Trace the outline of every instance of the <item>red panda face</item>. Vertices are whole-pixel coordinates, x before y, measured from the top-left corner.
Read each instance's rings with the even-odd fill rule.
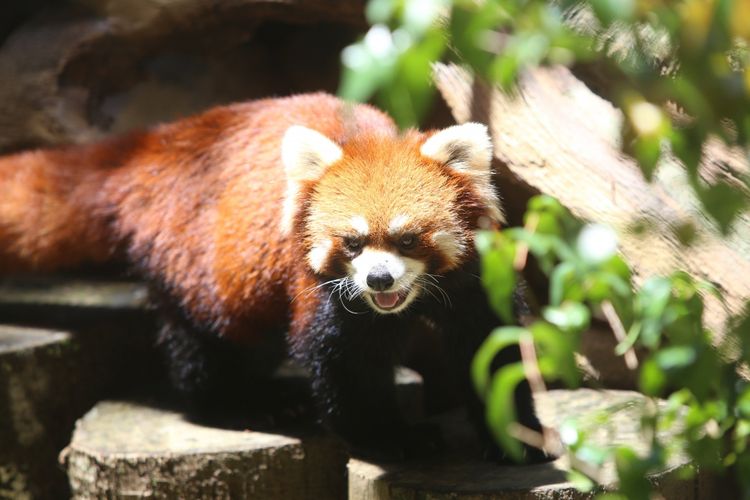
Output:
[[[491,145],[485,126],[472,123],[448,128],[429,137],[412,131],[401,137],[370,136],[355,138],[341,146],[315,131],[301,127],[290,127],[284,138],[282,151],[288,182],[283,225],[304,248],[307,264],[313,272],[322,278],[334,280],[339,293],[350,300],[360,296],[376,312],[386,314],[403,311],[417,298],[424,295],[440,298],[437,276],[460,266],[473,255],[473,234],[482,217],[499,220],[502,216],[490,180]]]

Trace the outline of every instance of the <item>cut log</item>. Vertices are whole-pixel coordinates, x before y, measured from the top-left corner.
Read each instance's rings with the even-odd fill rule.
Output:
[[[567,461],[563,457],[551,463],[522,466],[503,466],[479,460],[479,448],[464,420],[453,417],[441,421],[449,448],[448,455],[438,459],[392,465],[375,464],[355,459],[349,460],[349,498],[361,500],[394,500],[427,498],[434,500],[566,499],[570,500],[590,498],[592,494],[579,492],[566,478]],[[627,391],[597,391],[583,389],[575,391],[553,390],[537,398],[537,407],[541,420],[550,427],[557,429],[568,419],[586,422],[596,445],[603,446],[626,444],[642,451],[646,449],[646,439],[640,431],[638,412],[646,400],[642,395]],[[689,466],[684,457],[674,456],[666,470],[650,478],[664,498],[686,500],[716,498],[717,487],[705,474],[698,473],[691,479],[680,479],[680,472]],[[602,484],[612,486],[614,479],[614,469],[611,463],[605,467],[603,476],[599,478]],[[670,435],[663,432],[659,438],[669,441]],[[597,418],[603,411],[608,416],[604,419]]]
[[[55,468],[52,460],[68,433],[75,416],[70,414],[70,408],[77,408],[81,403],[81,396],[65,390],[71,369],[69,360],[75,348],[70,336],[67,332],[5,326],[0,326],[0,498],[51,498],[59,494],[61,476]]]
[[[78,319],[90,319],[98,315],[143,316],[149,314],[149,298],[147,286],[140,282],[110,281],[96,281],[45,276],[0,280],[0,316],[6,321],[17,323],[29,323],[68,324]]]
[[[105,498],[131,496],[157,498],[261,498],[265,500],[324,499],[344,498],[346,490],[346,454],[338,441],[317,431],[298,437],[249,430],[241,431],[215,428],[188,421],[182,413],[131,402],[106,401],[98,404],[78,421],[71,443],[61,454],[60,459],[67,471],[74,498]],[[396,373],[398,393],[407,420],[415,420],[423,411],[417,404],[422,400],[420,376],[410,370],[401,368]],[[293,378],[303,375],[297,370],[286,368],[283,376]]]
[[[669,158],[662,162],[652,184],[645,180],[635,162],[621,153],[619,146],[622,114],[608,102],[593,93],[564,67],[538,68],[522,74],[517,92],[511,95],[476,80],[465,70],[456,66],[437,64],[434,71],[435,82],[458,122],[477,120],[489,125],[495,145],[495,155],[499,159],[497,180],[501,187],[521,185],[530,192],[539,192],[555,196],[575,215],[585,221],[606,223],[614,227],[621,236],[619,249],[633,269],[637,282],[654,275],[666,275],[680,268],[715,284],[725,294],[726,306],[712,296],[706,296],[706,322],[721,341],[728,315],[739,313],[750,296],[750,252],[748,245],[737,243],[748,234],[746,221],[740,221],[728,239],[722,238],[717,229],[699,212],[681,167],[675,159]],[[746,171],[741,157],[712,142],[706,149],[703,170],[706,177],[716,176],[716,163],[738,163],[731,169],[736,172]],[[685,247],[679,241],[677,230],[687,224],[695,228],[695,243]],[[643,226],[646,220],[648,229],[645,233],[634,230]]]
[[[4,281],[0,286],[0,319],[34,326],[39,328],[0,327],[0,498],[8,497],[7,491],[14,492],[9,498],[65,498],[68,490],[66,478],[57,463],[57,454],[69,441],[75,420],[100,399],[156,378],[158,361],[153,345],[154,320],[145,309],[145,290],[142,285],[133,283],[74,282],[45,279],[30,281]],[[137,360],[137,369],[133,369],[133,360]]]
[[[345,456],[332,440],[319,436],[300,438],[249,431],[236,431],[205,427],[185,420],[181,414],[133,403],[109,401],[100,403],[78,422],[71,444],[61,455],[61,460],[67,470],[74,498],[106,498],[130,496],[156,498],[260,498],[267,499],[342,498],[345,487],[343,475]]]

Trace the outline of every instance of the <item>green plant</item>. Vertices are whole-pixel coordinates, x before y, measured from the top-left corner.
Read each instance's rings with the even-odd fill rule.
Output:
[[[708,213],[725,233],[747,202],[746,191],[723,181],[706,183],[698,172],[702,149],[709,137],[717,137],[726,143],[746,148],[750,139],[750,46],[750,3],[743,0],[369,0],[366,13],[372,27],[362,40],[346,48],[342,54],[343,72],[339,95],[359,102],[373,98],[404,127],[416,125],[429,109],[434,93],[430,80],[432,63],[444,58],[464,64],[488,81],[510,90],[523,70],[542,64],[594,64],[608,77],[610,98],[624,111],[623,149],[637,159],[646,177],[650,178],[665,151],[670,151],[685,164],[692,187]]]
[[[652,398],[667,398],[666,408],[653,403],[642,420],[642,433],[653,437],[647,454],[639,454],[627,446],[597,448],[585,439],[586,429],[571,421],[561,435],[574,464],[578,464],[571,477],[582,489],[594,487],[591,479],[607,460],[615,461],[620,481],[620,492],[628,498],[649,498],[650,486],[644,474],[664,469],[671,453],[687,453],[695,464],[717,471],[734,465],[735,476],[746,492],[750,490],[750,453],[747,449],[750,426],[750,384],[738,374],[742,363],[749,360],[747,342],[741,354],[728,359],[720,356],[703,324],[703,293],[719,293],[708,285],[679,272],[667,277],[652,277],[636,289],[631,281],[629,268],[616,253],[615,234],[598,225],[581,225],[551,197],[539,196],[530,201],[524,227],[480,234],[476,242],[482,255],[482,277],[487,285],[520,272],[526,251],[535,257],[549,278],[550,302],[542,311],[542,317],[527,328],[503,327],[496,329],[478,351],[472,369],[476,389],[488,403],[488,419],[499,441],[509,453],[520,456],[520,445],[511,434],[513,417],[498,410],[519,380],[517,373],[524,373],[523,365],[506,367],[494,374],[489,373],[487,360],[510,342],[528,342],[533,347],[540,374],[547,380],[560,380],[572,388],[580,382],[574,357],[581,334],[588,326],[592,315],[608,321],[615,332],[621,332],[617,353],[627,356],[637,346],[646,356],[640,365],[634,356],[631,367],[639,372],[640,391]],[[512,297],[488,285],[488,294],[499,315],[506,315]],[[656,430],[672,426],[678,421],[683,422],[667,443],[660,442]],[[748,338],[749,319],[735,321],[734,336]]]
[[[373,26],[363,40],[345,49],[341,96],[358,100],[374,99],[404,127],[416,125],[426,115],[433,97],[430,65],[439,59],[461,63],[489,82],[511,92],[521,72],[539,65],[561,64],[575,69],[593,65],[605,76],[607,97],[623,111],[622,150],[635,158],[649,180],[665,154],[674,154],[684,165],[691,186],[708,217],[725,233],[732,229],[738,215],[749,207],[747,177],[737,184],[702,179],[699,167],[703,148],[711,137],[748,154],[750,135],[750,3],[740,0],[369,0],[366,16]],[[478,352],[472,369],[476,391],[487,400],[488,419],[498,440],[510,454],[520,454],[513,412],[506,410],[516,383],[530,373],[540,376],[531,386],[543,387],[542,377],[576,387],[580,382],[574,355],[582,333],[594,318],[607,321],[619,340],[617,351],[637,374],[641,391],[654,402],[642,409],[641,428],[651,440],[648,452],[640,455],[627,446],[594,447],[581,423],[567,422],[560,434],[575,465],[570,476],[581,489],[593,489],[598,471],[607,460],[615,461],[619,479],[619,498],[649,498],[650,486],[644,475],[663,467],[672,453],[686,453],[697,466],[733,474],[746,498],[750,497],[750,384],[741,374],[750,362],[750,301],[744,314],[730,320],[723,345],[716,346],[703,321],[703,296],[720,292],[680,271],[666,277],[652,277],[635,288],[628,265],[616,254],[616,234],[602,226],[581,224],[551,197],[532,198],[522,227],[479,234],[476,242],[482,257],[482,275],[491,304],[506,321],[511,320],[512,291],[530,253],[549,278],[549,303],[542,308],[542,317],[529,327],[498,327]],[[527,364],[505,367],[497,373],[487,371],[493,354],[511,343],[520,343]],[[657,429],[671,428],[676,432],[670,443],[659,442]],[[633,350],[643,353],[639,362]]]

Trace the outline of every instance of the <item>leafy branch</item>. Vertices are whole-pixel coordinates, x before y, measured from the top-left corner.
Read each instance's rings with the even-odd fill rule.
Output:
[[[664,469],[673,454],[688,455],[693,463],[717,472],[733,466],[735,477],[745,491],[750,491],[750,452],[747,448],[750,425],[750,383],[739,374],[743,363],[750,361],[746,342],[742,352],[729,359],[721,356],[703,325],[703,293],[719,293],[682,272],[646,280],[638,289],[633,284],[629,268],[616,253],[616,234],[598,225],[581,225],[554,199],[542,195],[531,199],[525,220],[538,220],[534,226],[482,233],[477,242],[482,256],[482,271],[492,304],[499,315],[504,316],[514,297],[491,284],[523,271],[516,266],[519,248],[525,247],[549,277],[549,303],[542,311],[542,318],[527,327],[497,327],[478,351],[471,370],[476,391],[487,402],[487,420],[501,445],[513,456],[521,457],[514,412],[503,411],[512,404],[512,393],[524,375],[536,370],[547,380],[558,380],[573,388],[581,383],[575,356],[582,335],[594,318],[609,322],[614,332],[620,330],[616,352],[621,354],[641,352],[640,358],[628,366],[638,372],[639,390],[653,400],[642,414],[641,433],[651,437],[648,451],[641,455],[629,446],[598,447],[586,440],[587,429],[578,422],[567,422],[559,434],[574,466],[570,478],[582,489],[592,489],[606,462],[615,462],[620,482],[619,492],[627,498],[649,498],[650,488],[646,475]],[[523,346],[533,340],[536,367],[510,366],[489,374],[490,361],[499,350],[513,343]],[[750,319],[737,319],[728,335],[747,339]],[[660,441],[658,430],[669,428],[674,431],[668,443]],[[549,438],[537,437],[525,440],[533,445],[535,440],[551,447]],[[666,399],[666,404],[657,404],[657,399]],[[541,390],[537,384],[532,384],[532,390]],[[526,356],[523,363],[533,362]]]

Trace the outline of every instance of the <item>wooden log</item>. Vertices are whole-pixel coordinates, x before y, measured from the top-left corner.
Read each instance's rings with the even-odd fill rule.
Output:
[[[180,413],[150,407],[135,403],[107,401],[98,404],[77,423],[72,441],[61,455],[61,461],[67,470],[74,498],[106,498],[131,496],[157,498],[260,498],[269,499],[341,498],[343,494],[345,456],[331,439],[318,436],[301,438],[250,431],[236,431],[207,427],[187,421]]]
[[[623,117],[620,111],[592,92],[564,67],[538,68],[522,74],[517,93],[508,94],[474,79],[467,71],[454,65],[437,64],[434,70],[435,82],[458,122],[476,120],[488,124],[495,144],[500,186],[520,184],[529,191],[549,194],[556,197],[576,216],[586,221],[599,222],[613,226],[620,235],[620,250],[634,271],[637,283],[652,275],[666,275],[680,268],[716,284],[726,297],[725,305],[712,296],[706,295],[706,324],[717,334],[717,342],[722,339],[727,318],[740,312],[750,296],[750,247],[742,242],[749,232],[747,223],[740,221],[728,239],[722,238],[715,226],[699,213],[698,206],[687,185],[681,166],[673,157],[661,162],[654,183],[647,183],[634,161],[621,153],[619,145]],[[734,165],[733,171],[747,171],[746,159],[712,142],[706,149],[702,171],[708,179],[717,172],[716,164],[728,161]],[[692,246],[681,245],[677,231],[686,225],[693,226],[696,237]],[[648,224],[645,232],[635,230],[643,227],[645,220]]]
[[[568,463],[564,457],[551,463],[522,466],[503,466],[480,460],[479,447],[464,419],[452,417],[441,420],[448,445],[448,453],[440,458],[402,464],[377,464],[354,459],[349,461],[349,497],[361,500],[407,500],[427,498],[434,500],[524,500],[565,499],[570,500],[591,498],[592,494],[579,492],[566,478]],[[569,419],[587,423],[595,444],[601,446],[627,444],[642,452],[646,449],[647,438],[640,432],[638,410],[646,403],[643,395],[628,391],[599,391],[582,389],[574,391],[555,390],[538,396],[537,409],[544,424],[559,430],[562,423]],[[717,485],[703,473],[698,473],[690,479],[681,479],[680,474],[689,465],[684,457],[673,456],[666,470],[649,478],[663,498],[685,500],[717,498]],[[612,487],[615,478],[613,464],[608,462],[599,480],[606,486]],[[660,433],[660,438],[669,441],[670,433]],[[621,409],[613,413],[615,406]],[[599,417],[603,412],[607,418]]]
[[[68,332],[5,326],[0,327],[0,498],[51,498],[65,490],[60,488],[62,477],[54,466],[53,458],[63,442],[76,415],[70,415],[70,408],[75,408],[82,403],[81,396],[65,390],[71,369],[68,358],[76,349]]]
[[[154,320],[145,308],[146,295],[143,285],[132,283],[113,283],[45,279],[4,281],[0,284],[0,319],[20,324],[35,325],[37,328],[0,326],[0,499],[8,491],[13,491],[11,498],[64,498],[68,493],[67,479],[57,464],[57,454],[69,441],[75,420],[98,400],[157,378],[158,362],[153,344]],[[133,360],[137,360],[137,369],[133,369]]]
[[[209,427],[189,421],[181,413],[133,402],[106,401],[98,404],[78,422],[70,445],[61,453],[60,460],[67,471],[74,498],[105,498],[131,496],[157,498],[253,498],[288,500],[313,498],[329,499],[344,498],[346,490],[346,454],[339,441],[316,430],[308,431],[300,437],[249,430],[240,431]],[[400,368],[396,373],[398,393],[406,419],[412,421],[421,415],[421,378],[411,370]],[[284,376],[293,378],[305,375],[297,370],[286,368]]]

